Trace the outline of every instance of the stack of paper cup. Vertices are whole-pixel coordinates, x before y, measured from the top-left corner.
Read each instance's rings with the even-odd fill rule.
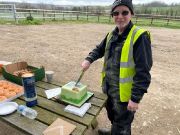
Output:
[[[52,82],[54,71],[47,71],[45,72],[46,76],[47,82]]]

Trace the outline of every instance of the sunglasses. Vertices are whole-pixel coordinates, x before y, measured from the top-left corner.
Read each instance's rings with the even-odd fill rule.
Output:
[[[112,12],[112,16],[118,16],[120,14],[123,16],[127,16],[129,13],[129,11],[125,11],[127,10],[121,12],[117,11]]]

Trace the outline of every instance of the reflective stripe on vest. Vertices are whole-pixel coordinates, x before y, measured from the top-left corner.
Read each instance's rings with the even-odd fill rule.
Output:
[[[135,74],[135,65],[133,57],[133,46],[136,41],[143,32],[145,32],[145,30],[141,29],[134,25],[131,29],[126,39],[122,49],[120,62],[120,66],[119,83],[119,89],[120,101],[123,102],[128,102],[131,96],[131,90],[133,82],[133,78]],[[112,36],[112,32],[108,34],[106,44],[106,48],[109,44],[109,42]],[[105,73],[103,69],[102,76],[102,82],[106,74]],[[106,66],[105,63],[104,66]]]

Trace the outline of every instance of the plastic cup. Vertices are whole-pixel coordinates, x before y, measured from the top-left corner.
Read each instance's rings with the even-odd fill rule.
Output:
[[[46,74],[46,78],[47,82],[52,82],[54,71],[46,71],[45,74]]]

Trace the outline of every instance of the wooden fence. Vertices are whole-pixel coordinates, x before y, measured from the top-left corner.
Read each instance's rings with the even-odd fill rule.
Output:
[[[13,19],[17,24],[19,20],[23,20],[27,18],[28,16],[32,16],[34,19],[49,20],[82,20],[100,22],[112,22],[112,18],[109,13],[96,13],[88,12],[72,11],[52,10],[37,9],[33,9],[15,8],[17,7],[13,4],[0,4],[0,19]],[[170,16],[159,15],[141,14],[136,14],[133,18],[133,22],[137,23],[143,23],[148,20],[148,24],[151,25],[152,25],[155,23],[159,23],[164,25],[176,24],[180,24],[180,16],[174,16],[176,17]]]

